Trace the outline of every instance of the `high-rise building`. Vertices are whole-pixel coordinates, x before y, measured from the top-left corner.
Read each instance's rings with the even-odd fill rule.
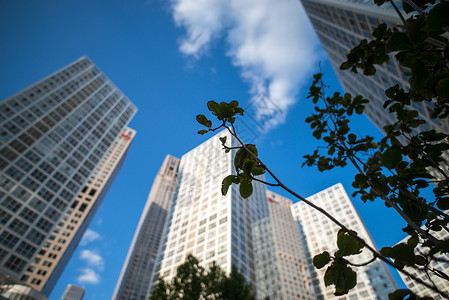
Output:
[[[76,198],[102,159],[108,152],[136,111],[136,107],[126,97],[86,56],[80,59],[5,100],[0,103],[0,275],[16,280],[27,280],[26,273],[42,251],[46,251],[46,261],[53,249],[44,250],[46,243],[54,234],[54,230],[76,202]]]
[[[334,286],[326,287],[324,283],[324,274],[327,268],[316,269],[312,273],[312,281],[316,295],[316,299],[373,299],[388,300],[388,294],[392,292],[396,289],[396,285],[384,263],[377,260],[367,265],[356,268],[358,285],[345,296],[341,297],[334,296]],[[291,207],[293,216],[297,223],[299,231],[303,241],[303,246],[307,247],[307,251],[310,255],[307,257],[309,266],[313,266],[312,260],[315,255],[327,251],[332,255],[338,248],[336,242],[337,238],[338,226],[321,213],[303,202],[297,202]],[[375,247],[374,243],[364,225],[342,185],[339,183],[307,198],[310,201],[324,209],[346,226],[357,232],[359,236],[365,240],[370,246]],[[372,254],[365,248],[360,254],[347,257],[352,262],[358,264],[366,262],[372,258]]]
[[[43,244],[35,259],[22,277],[22,281],[28,284],[37,290],[48,296],[50,294],[94,216],[101,204],[120,169],[124,162],[125,158],[135,134],[135,130],[129,128],[125,128],[114,143],[111,149],[109,149],[98,165],[93,173],[77,196],[75,201],[70,205],[70,209],[65,212],[60,220],[53,230],[52,234]]]
[[[271,191],[267,191],[267,197],[269,209],[269,217],[256,222],[253,232],[253,239],[260,242],[255,243],[254,251],[257,265],[256,276],[258,284],[257,289],[258,299],[294,299],[315,299],[314,293],[304,251],[303,251],[299,234],[290,209],[292,202],[288,199]]]
[[[449,293],[449,286],[446,279],[441,277],[447,276],[449,273],[449,253],[441,254],[434,255],[434,259],[430,262],[428,267],[436,272],[440,272],[447,275],[438,276],[433,272],[427,272],[406,266],[404,269],[415,276],[432,285],[433,284],[441,291]],[[421,297],[429,296],[436,300],[443,299],[443,297],[435,292],[417,283],[411,278],[399,272],[400,275],[407,287],[409,289]],[[431,232],[438,240],[448,240],[449,236],[448,232],[443,229],[437,232],[433,231]],[[415,249],[415,254],[428,254],[429,248],[418,245]],[[401,243],[406,243],[409,238],[408,236],[407,238],[401,241]]]
[[[64,292],[64,293],[60,300],[82,300],[84,296],[85,292],[85,289],[82,287],[70,284],[69,284]]]
[[[233,161],[235,150],[225,154],[218,136],[227,136],[228,142],[237,147],[237,141],[227,132],[223,131],[182,156],[179,167],[178,182],[172,207],[169,214],[158,263],[159,275],[168,280],[176,274],[177,267],[184,262],[188,254],[192,254],[197,257],[203,266],[208,267],[214,260],[228,275],[231,271],[231,266],[235,265],[249,282],[257,286],[256,275],[256,266],[253,249],[257,241],[252,236],[253,227],[255,223],[269,215],[264,185],[253,181],[253,193],[250,198],[244,199],[239,195],[238,186],[231,186],[226,196],[222,196],[220,188],[224,177],[235,172]]]
[[[387,123],[395,122],[395,117],[382,107],[386,100],[385,89],[397,84],[404,89],[408,89],[408,81],[394,56],[390,54],[390,61],[380,66],[376,67],[377,71],[374,76],[365,76],[348,71],[341,71],[339,67],[346,59],[346,54],[363,39],[371,39],[371,32],[379,23],[385,23],[391,27],[402,23],[399,17],[388,2],[381,7],[376,6],[373,1],[351,0],[300,0],[312,24],[345,91],[355,95],[360,94],[370,100],[364,113],[381,131]],[[421,128],[425,130],[434,129],[441,132],[449,133],[449,120],[434,120],[430,118],[431,104],[413,103],[413,108],[419,112],[420,117],[427,122]]]
[[[176,186],[178,172],[179,160],[173,156],[167,155],[159,171],[154,180],[151,190],[144,208],[119,278],[114,292],[113,299],[117,300],[134,299],[139,300],[147,299],[147,294],[153,275],[153,270],[162,238],[163,230],[165,226],[169,210],[171,206]]]

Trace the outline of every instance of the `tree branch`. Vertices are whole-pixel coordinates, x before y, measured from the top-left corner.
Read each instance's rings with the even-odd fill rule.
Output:
[[[264,168],[283,189],[295,197],[301,200],[309,206],[313,208],[318,211],[324,215],[339,227],[343,231],[351,236],[358,241],[372,253],[374,257],[378,258],[387,264],[396,269],[400,272],[416,281],[418,283],[428,288],[444,297],[449,298],[449,294],[438,290],[438,289],[431,285],[425,282],[421,279],[413,274],[403,269],[398,269],[393,262],[382,255],[375,249],[367,243],[354,231],[348,228],[323,209],[295,192],[282,183],[272,171],[253,153],[246,146],[236,133],[233,124],[231,123],[232,130],[227,126],[225,126],[228,130],[232,136],[234,136],[246,151]]]

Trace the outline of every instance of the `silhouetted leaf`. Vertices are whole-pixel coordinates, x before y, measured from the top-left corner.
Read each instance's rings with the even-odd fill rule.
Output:
[[[253,189],[252,184],[249,180],[245,180],[241,181],[239,190],[240,192],[241,197],[245,198],[245,199],[249,197],[253,193]]]
[[[402,160],[402,157],[401,150],[397,148],[389,148],[383,153],[381,157],[381,161],[382,165],[390,169],[394,169]]]
[[[317,255],[313,258],[313,264],[317,269],[321,269],[322,268],[330,262],[330,254],[326,251],[322,253]]]

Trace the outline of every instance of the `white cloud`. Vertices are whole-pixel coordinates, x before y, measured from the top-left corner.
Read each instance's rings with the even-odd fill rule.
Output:
[[[87,229],[82,238],[80,242],[81,247],[82,246],[86,246],[89,243],[96,240],[101,238],[101,235],[93,230]]]
[[[213,0],[172,0],[172,12],[176,25],[186,28],[186,34],[180,44],[180,51],[186,54],[197,58],[206,52],[212,41],[222,36],[226,38],[228,48],[226,52],[233,64],[241,70],[241,75],[250,85],[250,93],[254,96],[264,92],[270,98],[283,113],[268,124],[269,128],[284,121],[285,113],[294,102],[297,95],[305,82],[317,66],[317,62],[322,54],[318,50],[318,41],[298,0]],[[263,118],[264,113],[260,108],[259,112]]]
[[[104,261],[103,257],[96,251],[87,249],[81,251],[80,258],[85,261],[86,261],[89,267],[94,267],[100,269],[98,270],[102,270],[104,267]]]
[[[81,274],[77,279],[78,283],[96,284],[100,283],[100,277],[98,273],[97,274],[95,270],[88,268],[85,268],[81,269]]]

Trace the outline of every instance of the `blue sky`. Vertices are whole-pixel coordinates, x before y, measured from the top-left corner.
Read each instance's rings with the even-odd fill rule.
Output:
[[[266,122],[267,133],[256,131],[257,143],[261,157],[289,186],[304,196],[309,196],[341,181],[350,195],[353,191],[351,184],[355,169],[349,167],[321,174],[314,168],[301,168],[302,156],[313,151],[317,144],[304,120],[313,110],[306,97],[312,74],[317,71],[320,62],[331,90],[342,90],[298,1],[254,0],[195,0],[130,0],[50,1],[0,0],[0,99],[6,98],[84,55],[88,56],[138,107],[139,111],[130,124],[138,132],[123,168],[89,228],[87,237],[78,247],[49,299],[59,299],[68,283],[84,285],[87,289],[85,299],[110,299],[154,177],[166,154],[181,156],[209,137],[195,133],[200,129],[195,120],[197,114],[206,112],[206,102],[210,100],[223,101],[238,100],[246,108],[252,98],[262,92],[269,96],[280,114]],[[360,199],[355,198],[354,203],[378,247],[390,246],[404,237],[400,229],[404,225],[394,213],[379,202],[363,204]],[[353,121],[361,134],[380,136],[379,131],[363,115]],[[245,124],[255,127],[254,121],[247,117]],[[251,107],[252,111],[261,110],[257,107]],[[285,192],[274,190],[287,196]]]

